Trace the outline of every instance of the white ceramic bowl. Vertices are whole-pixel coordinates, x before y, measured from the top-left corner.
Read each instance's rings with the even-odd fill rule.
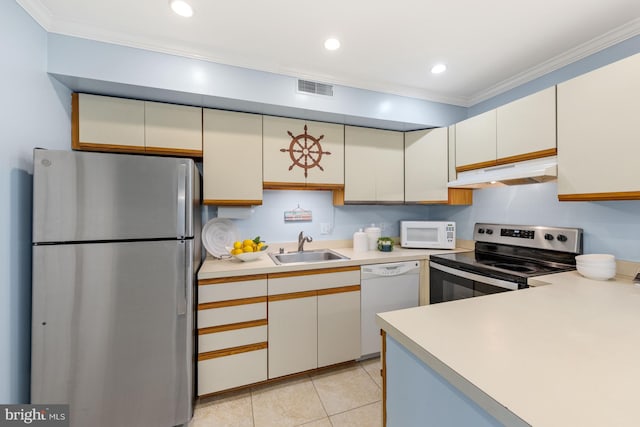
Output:
[[[585,264],[590,264],[611,263],[615,263],[615,256],[608,254],[588,254],[584,255],[579,255],[575,257],[576,263]]]
[[[589,266],[577,265],[577,271],[583,276],[591,279],[598,280],[607,280],[614,277],[616,273],[615,265],[612,267],[597,267]]]
[[[263,256],[266,252],[267,251],[261,251],[257,252],[248,252],[236,255],[232,255],[232,258],[238,259],[244,262],[257,260],[258,259]]]

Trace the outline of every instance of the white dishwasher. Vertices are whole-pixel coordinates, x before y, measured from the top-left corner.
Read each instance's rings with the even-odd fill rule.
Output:
[[[367,265],[361,266],[361,354],[363,358],[376,355],[381,352],[381,344],[380,329],[376,324],[375,317],[377,313],[419,306],[419,284],[420,262],[416,261]]]

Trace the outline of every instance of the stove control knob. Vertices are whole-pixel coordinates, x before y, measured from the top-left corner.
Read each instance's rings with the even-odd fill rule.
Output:
[[[480,228],[479,230],[478,228],[478,232],[479,234],[483,234],[485,233],[485,229],[484,228]]]
[[[486,234],[490,235],[493,234],[493,230],[491,229],[487,229],[486,232]]]
[[[565,242],[569,239],[564,235],[560,234],[558,235],[557,236],[557,240],[561,242]]]
[[[547,232],[544,236],[544,239],[550,241],[552,241],[554,238],[554,236],[548,233]]]

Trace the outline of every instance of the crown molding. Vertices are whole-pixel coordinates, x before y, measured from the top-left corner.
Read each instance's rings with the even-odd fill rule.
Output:
[[[52,12],[44,5],[42,1],[38,0],[16,0],[17,3],[44,29],[49,32],[51,27],[53,23],[54,18]]]
[[[640,34],[640,18],[637,18],[621,26],[565,52],[550,59],[524,72],[517,74],[470,97],[470,106],[489,99],[550,73],[570,64],[603,50],[616,44]]]

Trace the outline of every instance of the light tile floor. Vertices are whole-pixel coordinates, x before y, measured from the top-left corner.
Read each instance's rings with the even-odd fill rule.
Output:
[[[380,364],[379,357],[343,367],[269,384],[254,387],[250,389],[221,395],[216,397],[202,400],[196,405],[195,413],[189,427],[363,427],[382,426],[382,414]]]

